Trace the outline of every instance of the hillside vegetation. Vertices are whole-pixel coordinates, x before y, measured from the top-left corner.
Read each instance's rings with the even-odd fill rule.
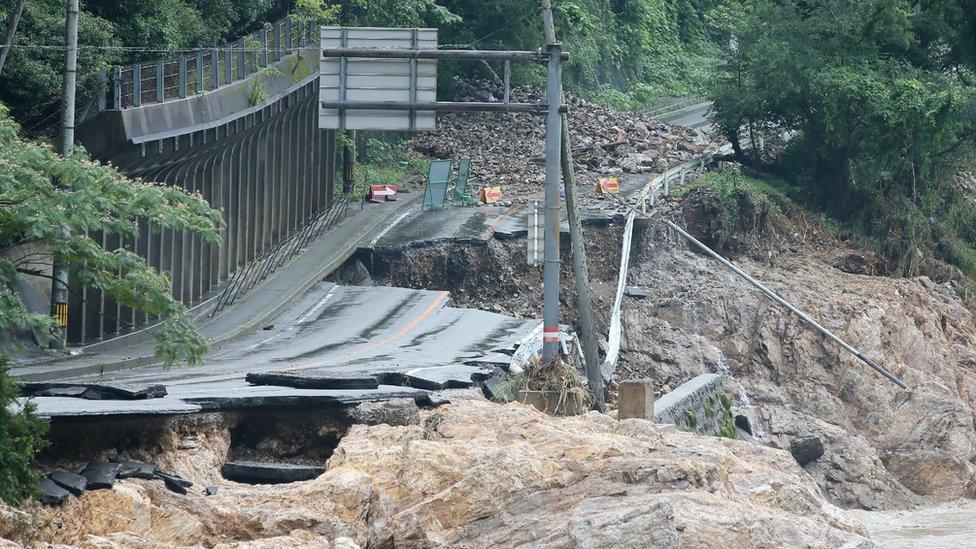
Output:
[[[440,30],[440,43],[462,48],[534,49],[544,45],[538,1],[508,0],[268,0],[162,0],[155,2],[121,2],[113,0],[83,0],[79,34],[80,54],[79,86],[83,96],[91,96],[98,90],[98,71],[109,66],[177,55],[180,50],[213,46],[230,41],[293,12],[325,24],[435,27]],[[703,89],[705,78],[718,55],[717,43],[726,39],[731,0],[553,0],[558,33],[573,57],[566,71],[567,88],[590,99],[634,108],[651,102],[661,95],[680,95]],[[60,93],[63,50],[27,46],[63,46],[64,40],[65,3],[59,0],[29,0],[11,51],[0,82],[0,100],[8,105],[19,120],[30,119],[25,130],[52,130],[57,124],[56,108]],[[497,79],[501,66],[443,63],[441,92],[451,94],[454,73]],[[542,82],[543,71],[516,64],[514,77],[517,84]],[[16,2],[5,2],[0,8],[0,21],[5,21]]]
[[[976,213],[972,186],[964,173],[971,169],[976,145],[976,50],[972,39],[976,25],[976,1],[922,2],[907,0],[819,0],[815,2],[752,0],[743,2],[730,30],[735,39],[726,50],[711,89],[717,127],[732,141],[740,161],[757,173],[777,173],[796,187],[801,202],[827,213],[854,235],[866,236],[878,248],[891,273],[901,275],[927,274],[942,281],[976,275]],[[765,154],[759,145],[762,136],[789,139],[777,155]]]

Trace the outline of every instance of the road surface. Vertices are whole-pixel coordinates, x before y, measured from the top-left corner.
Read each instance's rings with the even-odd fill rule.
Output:
[[[383,287],[352,287],[320,282],[271,323],[234,346],[210,356],[202,366],[183,366],[170,369],[156,366],[56,380],[60,384],[103,384],[139,387],[162,383],[168,392],[164,398],[140,400],[89,400],[71,397],[34,397],[40,415],[48,417],[113,414],[164,414],[211,410],[298,406],[332,406],[386,398],[421,395],[425,390],[470,385],[473,377],[489,375],[494,364],[504,365],[516,342],[535,327],[539,321],[518,319],[484,311],[449,307],[449,292]],[[380,380],[376,388],[312,389],[275,385],[254,385],[245,380],[247,374],[275,374],[301,387],[316,382]]]

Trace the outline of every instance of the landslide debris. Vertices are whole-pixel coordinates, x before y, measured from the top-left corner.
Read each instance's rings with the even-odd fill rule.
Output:
[[[648,375],[660,385],[674,387],[698,374],[713,371],[729,372],[742,386],[738,406],[752,405],[767,443],[786,450],[806,445],[818,450],[801,458],[827,497],[840,506],[869,509],[907,508],[924,501],[947,501],[976,495],[976,367],[976,324],[951,284],[936,284],[927,277],[897,278],[855,273],[871,271],[849,267],[874,265],[872,256],[832,236],[811,217],[786,213],[773,224],[749,224],[724,246],[717,227],[707,221],[724,209],[713,192],[702,188],[674,201],[668,215],[703,240],[721,247],[738,265],[904,380],[911,388],[903,392],[714,261],[688,248],[682,238],[657,225],[638,234],[628,283],[647,290],[646,299],[624,299],[621,377]]]
[[[469,399],[422,413],[421,425],[354,425],[326,464],[326,473],[311,481],[275,486],[251,486],[218,479],[187,464],[196,452],[206,457],[228,446],[229,430],[218,422],[210,427],[211,436],[223,432],[223,442],[213,440],[214,448],[172,449],[182,457],[160,456],[161,461],[188,465],[175,471],[201,484],[211,480],[218,490],[210,497],[193,490],[184,496],[173,494],[157,483],[135,479],[120,480],[112,491],[97,491],[70,498],[62,507],[18,510],[0,506],[0,536],[22,540],[27,526],[35,542],[107,547],[204,545],[225,547],[308,546],[415,546],[508,547],[525,544],[590,547],[623,546],[643,547],[836,546],[864,542],[867,531],[846,513],[827,502],[788,453],[744,442],[659,430],[644,420],[618,420],[594,412],[571,418],[554,418],[519,404],[501,405]]]
[[[610,107],[591,104],[577,97],[567,96],[572,142],[581,206],[604,201],[593,189],[598,177],[659,173],[702,154],[714,143],[703,131],[663,123],[637,112],[618,111]],[[408,143],[408,149],[431,158],[457,158],[468,156],[472,158],[472,187],[501,186],[506,203],[520,204],[541,196],[544,183],[545,134],[544,117],[528,114],[453,113],[439,117],[437,130],[417,134]],[[544,102],[544,93],[533,86],[513,89],[512,101],[520,102]]]

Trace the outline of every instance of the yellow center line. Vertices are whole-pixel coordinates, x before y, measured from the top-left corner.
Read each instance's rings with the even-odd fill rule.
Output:
[[[441,303],[449,296],[449,292],[445,291],[441,291],[431,303],[414,319],[395,333],[385,338],[357,348],[352,350],[345,354],[335,358],[309,364],[295,366],[290,368],[281,369],[277,371],[289,372],[331,365],[364,354],[388,344],[402,337],[414,329],[434,312]]]
[[[511,217],[511,215],[522,208],[522,205],[513,205],[500,215],[483,233],[483,237],[487,238],[491,237],[501,224]]]
[[[449,296],[449,291],[440,291],[435,298],[415,319],[395,333],[383,339],[370,344],[359,347],[337,358],[310,364],[299,365],[288,368],[275,370],[278,371],[289,372],[330,365],[343,360],[363,354],[394,341],[414,329],[435,311],[439,304]],[[167,386],[188,385],[193,385],[210,382],[236,379],[240,378],[240,372],[222,374],[175,381],[162,382]]]

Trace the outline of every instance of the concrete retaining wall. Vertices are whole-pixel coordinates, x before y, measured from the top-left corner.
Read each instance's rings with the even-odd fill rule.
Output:
[[[729,434],[734,433],[734,425],[730,411],[731,399],[724,391],[724,376],[720,374],[704,374],[696,377],[663,396],[654,403],[654,423],[676,424],[681,429],[709,435]]]

